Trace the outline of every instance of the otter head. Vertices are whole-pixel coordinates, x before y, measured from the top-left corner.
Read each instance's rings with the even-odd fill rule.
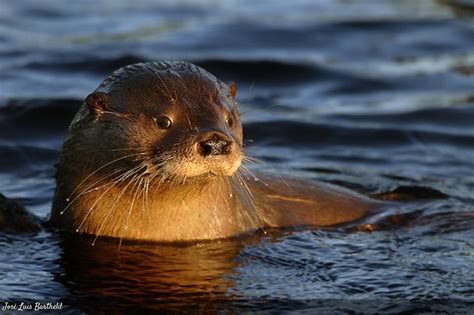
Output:
[[[237,171],[243,158],[242,147],[242,126],[234,99],[236,91],[234,82],[226,85],[211,74],[199,67],[185,62],[161,62],[136,64],[119,69],[103,81],[97,89],[85,99],[83,108],[73,123],[76,127],[75,135],[80,137],[84,146],[96,149],[94,167],[110,164],[107,168],[120,170],[141,176],[146,174],[162,183],[184,183],[191,179],[210,180],[216,176],[231,176]]]

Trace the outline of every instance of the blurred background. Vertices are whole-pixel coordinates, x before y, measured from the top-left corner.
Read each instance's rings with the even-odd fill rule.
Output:
[[[352,296],[367,301],[398,298],[385,309],[403,311],[408,300],[472,301],[474,253],[474,1],[462,0],[376,0],[256,1],[245,0],[173,1],[120,1],[5,0],[0,2],[0,192],[21,202],[44,219],[49,214],[54,187],[54,165],[68,125],[83,99],[112,71],[127,64],[144,61],[183,60],[196,63],[223,80],[237,82],[248,153],[263,161],[259,168],[332,183],[374,195],[403,190],[411,201],[390,211],[403,216],[396,226],[386,222],[374,233],[322,230],[296,233],[273,239],[262,238],[256,244],[226,244],[189,249],[172,257],[207,257],[208,271],[216,266],[215,273],[205,273],[199,268],[186,269],[189,260],[180,261],[187,280],[173,279],[173,292],[169,293],[169,280],[145,278],[146,288],[136,285],[136,274],[131,271],[125,279],[119,269],[109,270],[116,262],[106,262],[103,272],[112,274],[99,282],[92,275],[87,284],[69,274],[85,268],[63,264],[67,256],[57,236],[47,232],[33,239],[1,237],[0,272],[0,300],[22,299],[67,300],[75,312],[89,301],[101,301],[108,296],[104,309],[137,303],[125,296],[134,287],[142,302],[153,304],[175,298],[178,304],[189,302],[197,291],[208,300],[210,287],[224,294],[212,307],[257,310],[265,298],[285,301],[293,309],[320,310],[319,299],[344,299]],[[214,259],[231,246],[234,250],[217,266]],[[425,303],[420,308],[429,312],[434,303]],[[97,260],[80,258],[98,268]],[[189,287],[201,289],[187,295]]]

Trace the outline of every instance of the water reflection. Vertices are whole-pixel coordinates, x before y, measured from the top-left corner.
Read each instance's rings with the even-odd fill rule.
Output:
[[[84,305],[88,310],[97,310],[99,300],[101,309],[109,311],[119,304],[121,309],[125,307],[134,308],[139,307],[145,309],[177,308],[190,307],[197,304],[207,309],[216,308],[219,302],[231,301],[236,293],[230,293],[235,285],[229,276],[240,263],[235,259],[243,245],[258,241],[255,236],[244,240],[230,240],[188,245],[169,245],[134,243],[125,243],[119,244],[114,240],[101,239],[92,247],[93,238],[85,238],[70,238],[61,243],[64,253],[61,262],[65,274],[58,275],[58,280],[68,287],[76,301],[71,303]]]

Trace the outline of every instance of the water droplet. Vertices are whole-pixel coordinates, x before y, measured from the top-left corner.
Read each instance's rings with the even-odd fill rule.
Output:
[[[68,198],[66,198],[66,201],[69,202],[71,200]]]
[[[74,230],[77,232],[79,232],[79,229]]]
[[[229,196],[232,198],[233,196],[232,192]]]
[[[60,215],[63,215],[64,213],[64,211],[62,211],[61,210]]]
[[[128,230],[128,226],[126,226],[123,228],[127,231]]]

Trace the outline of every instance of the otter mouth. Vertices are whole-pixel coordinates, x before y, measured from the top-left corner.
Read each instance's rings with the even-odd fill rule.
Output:
[[[235,150],[227,155],[211,156],[205,158],[194,155],[189,156],[177,154],[163,162],[156,164],[152,173],[163,180],[167,179],[171,181],[183,182],[187,179],[200,177],[205,178],[228,177],[232,176],[237,172],[241,165],[243,157],[240,150]]]
[[[147,170],[153,178],[157,178],[162,182],[170,182],[183,183],[192,178],[196,179],[201,178],[231,177],[238,171],[244,157],[240,145],[231,137],[219,131],[213,131],[200,133],[182,141],[176,143],[167,150],[163,148],[147,158],[150,168]]]
[[[170,152],[167,154],[161,154],[161,159],[155,160],[148,165],[145,172],[152,178],[156,178],[161,182],[166,182],[183,183],[192,179],[209,179],[221,177],[230,177],[237,173],[242,163],[243,155],[241,151],[235,149],[224,155],[210,155],[205,157],[195,154],[179,154],[176,152]]]
[[[208,173],[209,174],[213,176],[219,176],[226,177],[234,175],[237,171],[240,166],[241,162],[239,161],[236,166],[230,167],[230,168],[214,170],[209,170]]]
[[[222,177],[231,176],[235,174],[240,166],[241,162],[241,158],[237,158],[232,160],[226,159],[225,160],[213,159],[213,161],[176,161],[180,164],[178,167],[174,167],[174,173],[179,176],[184,177],[195,177],[203,175],[213,176],[216,177],[220,176]]]
[[[210,176],[230,176],[233,174],[227,175],[229,174],[223,174],[222,172],[210,171],[207,173],[205,174],[208,174]]]

